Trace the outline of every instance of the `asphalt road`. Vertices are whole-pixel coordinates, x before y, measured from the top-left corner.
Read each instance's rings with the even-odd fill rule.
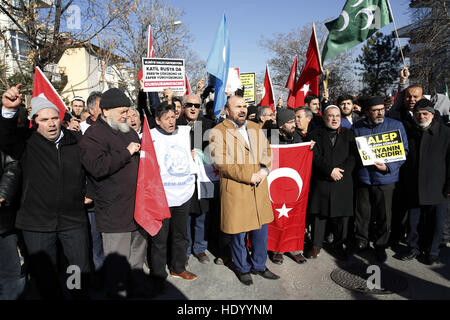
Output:
[[[169,285],[166,293],[155,296],[156,300],[186,299],[191,300],[426,300],[430,299],[435,300],[450,299],[450,248],[441,248],[441,264],[430,266],[416,259],[411,261],[401,261],[393,257],[397,252],[387,249],[388,259],[385,264],[381,266],[380,273],[382,279],[384,270],[393,271],[407,281],[407,288],[400,292],[388,294],[366,294],[344,288],[334,282],[330,275],[335,268],[344,268],[360,261],[369,265],[377,264],[374,254],[371,250],[352,255],[348,261],[340,262],[323,250],[318,258],[299,265],[286,256],[282,265],[273,264],[268,258],[266,266],[273,272],[280,276],[280,280],[268,280],[258,276],[253,276],[254,285],[246,286],[240,283],[234,272],[227,266],[214,264],[212,255],[208,252],[211,262],[207,264],[201,264],[196,258],[191,256],[187,269],[199,276],[194,282],[168,276]]]

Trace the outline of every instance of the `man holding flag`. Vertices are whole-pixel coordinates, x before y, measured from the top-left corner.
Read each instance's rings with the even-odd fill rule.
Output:
[[[134,219],[134,209],[140,150],[139,138],[136,132],[127,125],[127,116],[131,101],[120,89],[112,88],[102,94],[100,102],[102,113],[95,122],[86,131],[80,143],[81,160],[89,175],[94,186],[95,215],[97,230],[102,233],[105,260],[104,265],[107,290],[110,296],[123,296],[131,293],[126,291],[126,285],[136,286],[140,284],[138,279],[130,277],[130,270],[142,271],[143,266],[146,255],[147,244],[146,235]]]
[[[37,96],[31,99],[32,110],[30,114],[32,125],[31,129],[22,130],[16,114],[22,101],[21,84],[7,90],[2,97],[1,119],[2,127],[0,140],[16,136],[16,142],[24,146],[20,152],[16,153],[23,171],[23,190],[20,209],[17,214],[15,227],[23,231],[22,232],[29,259],[30,275],[36,282],[39,293],[43,299],[60,299],[63,295],[58,279],[57,240],[59,240],[69,264],[78,266],[82,274],[81,290],[73,289],[72,293],[86,297],[87,291],[86,275],[90,273],[89,252],[89,240],[86,215],[84,207],[84,182],[78,142],[79,135],[61,127],[60,111],[56,105],[41,96]]]
[[[268,223],[274,220],[268,193],[267,177],[271,163],[271,151],[269,143],[258,125],[246,120],[247,112],[247,106],[245,100],[238,96],[233,96],[227,102],[224,109],[228,117],[211,130],[210,137],[210,149],[213,162],[220,175],[221,207],[221,229],[224,233],[231,234],[231,248],[233,261],[237,269],[238,279],[245,285],[254,284],[250,273],[259,275],[267,279],[280,279],[266,267],[267,252]],[[247,249],[246,236],[248,231],[250,235],[250,240],[253,250],[249,264],[247,258]]]

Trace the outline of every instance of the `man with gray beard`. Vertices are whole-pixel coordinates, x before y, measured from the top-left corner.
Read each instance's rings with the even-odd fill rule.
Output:
[[[413,109],[413,118],[416,126],[406,128],[408,137],[409,151],[404,167],[405,174],[401,183],[408,199],[409,219],[409,232],[407,240],[409,251],[398,257],[404,261],[412,260],[424,252],[427,263],[431,265],[439,263],[439,249],[448,203],[448,197],[450,193],[450,129],[435,118],[435,109],[430,101],[424,98],[416,103]],[[425,228],[419,228],[426,232],[420,232],[418,227],[421,220],[423,221]],[[425,244],[422,248],[419,243]]]
[[[86,131],[80,144],[82,162],[93,182],[93,192],[96,209],[95,217],[96,219],[97,231],[102,233],[105,259],[104,267],[107,290],[110,297],[130,295],[127,287],[132,289],[136,295],[135,287],[141,282],[134,275],[141,275],[144,261],[146,256],[147,244],[145,234],[134,219],[135,198],[139,160],[139,138],[136,132],[127,125],[128,110],[131,103],[128,97],[120,90],[116,88],[111,88],[102,94],[100,104],[101,114],[95,122]]]

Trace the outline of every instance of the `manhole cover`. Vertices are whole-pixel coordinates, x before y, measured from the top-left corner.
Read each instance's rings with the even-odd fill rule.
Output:
[[[358,263],[333,270],[330,275],[332,280],[337,284],[345,288],[363,293],[376,294],[389,294],[402,292],[407,288],[408,284],[406,278],[400,275],[399,273],[389,269],[381,267],[379,270],[380,280],[380,284],[379,288],[374,287],[373,289],[369,289],[367,281],[371,276],[370,283],[372,284],[376,284],[376,271],[372,270],[368,271],[369,265]]]

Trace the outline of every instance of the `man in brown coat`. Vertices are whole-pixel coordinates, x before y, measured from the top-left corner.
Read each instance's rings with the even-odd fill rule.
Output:
[[[266,268],[268,224],[273,221],[273,214],[268,192],[267,177],[271,163],[271,150],[268,142],[258,124],[246,121],[247,111],[247,106],[244,99],[238,96],[233,96],[227,102],[224,109],[228,118],[212,129],[209,149],[210,148],[213,161],[220,174],[221,206],[221,230],[226,233],[231,234],[231,248],[233,260],[236,267],[239,280],[246,285],[251,285],[253,281],[250,273],[258,274],[267,279],[279,279],[279,277]],[[249,231],[252,250],[251,265],[247,260],[246,235]]]

